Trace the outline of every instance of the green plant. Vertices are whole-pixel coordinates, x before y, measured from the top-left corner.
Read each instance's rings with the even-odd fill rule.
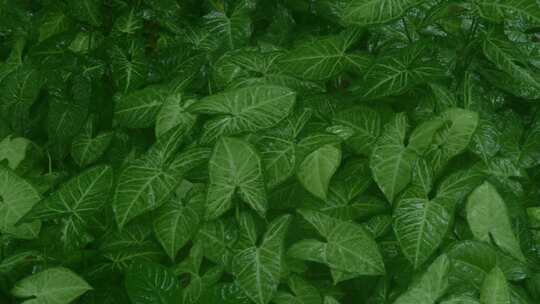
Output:
[[[81,303],[186,304],[337,304],[358,303],[379,304],[532,304],[540,301],[540,4],[534,0],[43,0],[0,0],[0,303],[53,304]]]

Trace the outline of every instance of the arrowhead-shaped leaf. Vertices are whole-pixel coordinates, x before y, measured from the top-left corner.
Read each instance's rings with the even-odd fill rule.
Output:
[[[28,238],[36,237],[38,235],[33,235],[35,231],[39,232],[39,223],[31,223],[16,225],[24,215],[28,213],[33,207],[37,203],[41,200],[40,194],[33,186],[9,169],[0,166],[0,232],[8,234],[12,234],[17,237]]]
[[[178,280],[172,271],[159,264],[149,263],[134,263],[132,267],[127,272],[125,281],[125,285],[129,298],[133,304],[176,304],[180,296],[181,289]]]
[[[233,273],[238,283],[246,293],[248,297],[258,304],[266,304],[270,302],[275,294],[280,281],[282,266],[283,245],[288,226],[291,220],[291,216],[283,216],[273,221],[269,226],[260,247],[250,247],[238,253],[233,260]]]
[[[207,122],[204,127],[203,141],[208,142],[212,142],[222,135],[232,135],[244,132],[253,132],[274,126],[290,114],[295,103],[296,96],[295,92],[285,87],[271,86],[252,86],[214,95],[207,97],[192,105],[189,110],[196,113],[214,115],[215,117]]]
[[[504,274],[498,267],[494,267],[485,278],[482,286],[480,292],[480,302],[483,304],[511,304],[510,290]]]
[[[400,17],[410,8],[422,2],[422,0],[353,0],[343,9],[342,18],[344,23],[358,25],[365,25],[385,23]]]
[[[102,207],[106,204],[110,196],[113,185],[113,174],[111,166],[101,165],[89,169],[65,183],[56,191],[34,207],[24,218],[25,221],[42,220],[49,220],[64,217],[74,217],[80,220],[88,219],[100,211]]]
[[[225,137],[218,141],[215,147],[209,163],[209,183],[207,198],[207,210],[206,217],[209,219],[217,218],[231,208],[233,195],[237,192],[242,200],[261,215],[265,214],[267,207],[267,202],[263,171],[260,157],[255,149],[251,145],[244,141],[236,138]]]
[[[413,150],[407,148],[405,145],[406,134],[408,127],[407,119],[405,114],[397,114],[393,120],[386,125],[386,129],[378,140],[371,154],[370,165],[373,173],[374,179],[390,202],[392,202],[398,193],[402,191],[411,181],[414,162],[417,156]]]
[[[305,189],[317,197],[323,200],[327,200],[328,187],[330,183],[330,180],[338,168],[341,162],[341,149],[332,145],[326,145],[308,154],[305,158],[299,165],[297,171],[297,175],[298,179]]]
[[[466,209],[467,211],[467,219],[470,228],[476,239],[489,243],[492,239],[497,246],[519,260],[525,261],[525,258],[521,250],[520,245],[512,229],[506,205],[494,186],[487,182],[485,182],[476,188],[469,196]]]
[[[34,298],[23,302],[30,304],[69,304],[83,294],[92,288],[88,283],[70,270],[62,267],[50,268],[27,277],[15,284],[11,292],[16,298]]]
[[[304,218],[314,226],[317,230],[328,242],[323,242],[315,240],[304,240],[295,244],[289,249],[288,254],[293,257],[305,260],[313,261],[326,264],[333,269],[352,273],[356,275],[381,275],[385,273],[385,269],[383,261],[377,245],[368,231],[363,227],[354,223],[341,221],[318,212],[305,210],[301,212]]]

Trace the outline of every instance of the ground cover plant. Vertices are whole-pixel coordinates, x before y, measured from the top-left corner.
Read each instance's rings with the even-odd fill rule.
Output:
[[[532,0],[0,0],[0,303],[53,304],[363,304],[540,304],[540,4]]]

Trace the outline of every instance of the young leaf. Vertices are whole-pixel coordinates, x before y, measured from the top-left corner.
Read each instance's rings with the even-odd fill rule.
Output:
[[[242,200],[261,215],[265,214],[267,207],[267,201],[261,159],[256,150],[249,144],[242,140],[228,137],[225,137],[217,142],[209,162],[209,183],[207,198],[207,206],[206,219],[214,219],[220,216],[231,208],[233,196],[237,191]]]

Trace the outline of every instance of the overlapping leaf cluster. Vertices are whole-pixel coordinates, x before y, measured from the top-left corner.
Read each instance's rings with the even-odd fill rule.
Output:
[[[0,303],[55,304],[79,303],[188,304],[350,304],[531,304],[540,302],[540,6],[536,0],[67,0],[18,1],[0,0]]]

